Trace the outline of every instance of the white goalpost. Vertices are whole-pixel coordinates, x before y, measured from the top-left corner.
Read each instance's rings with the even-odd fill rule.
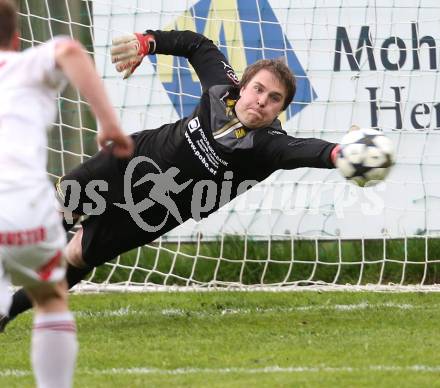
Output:
[[[119,35],[151,29],[187,29],[204,34],[217,44],[239,76],[247,65],[261,58],[283,57],[296,74],[298,89],[294,102],[280,118],[286,131],[295,137],[315,137],[337,142],[352,124],[381,129],[393,142],[396,149],[396,164],[386,181],[374,187],[360,188],[346,182],[336,170],[302,169],[278,172],[201,222],[189,221],[150,244],[123,255],[94,271],[77,289],[112,290],[138,290],[187,287],[198,289],[212,288],[285,289],[317,286],[354,289],[367,285],[373,289],[396,289],[410,285],[435,290],[440,278],[440,61],[440,6],[437,0],[420,0],[416,2],[359,0],[348,3],[341,0],[292,1],[270,0],[190,0],[180,2],[144,0],[43,1],[20,0],[22,39],[24,47],[37,44],[57,34],[66,34],[81,40],[93,56],[126,132],[155,128],[183,117],[193,110],[200,96],[200,85],[187,60],[158,55],[146,58],[131,78],[124,81],[110,62],[111,39]],[[75,90],[68,89],[59,99],[59,117],[51,133],[48,172],[55,179],[97,152],[94,140],[96,125],[87,106]]]

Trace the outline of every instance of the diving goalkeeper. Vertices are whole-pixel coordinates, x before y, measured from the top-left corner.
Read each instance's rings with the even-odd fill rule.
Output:
[[[244,192],[279,169],[294,169],[302,167],[333,168],[338,148],[337,144],[314,138],[297,138],[287,135],[277,117],[292,102],[296,88],[295,78],[283,60],[260,60],[246,68],[240,82],[220,50],[204,36],[190,31],[147,31],[142,34],[138,33],[113,40],[112,59],[118,71],[129,77],[148,54],[161,54],[187,57],[201,82],[203,91],[200,101],[192,114],[175,122],[156,129],[143,130],[132,135],[135,145],[135,151],[132,159],[122,160],[107,152],[100,152],[60,179],[57,186],[60,199],[76,218],[87,213],[84,205],[91,202],[86,193],[85,187],[92,182],[105,182],[104,190],[99,193],[105,200],[105,211],[89,216],[68,244],[66,255],[69,263],[66,276],[70,288],[81,281],[93,268],[113,259],[122,253],[151,242],[190,218],[198,220],[207,216],[238,195]],[[3,325],[31,306],[24,292],[20,290],[14,296],[9,316],[3,318]],[[66,231],[73,225],[65,222]],[[204,182],[212,182],[208,190]]]

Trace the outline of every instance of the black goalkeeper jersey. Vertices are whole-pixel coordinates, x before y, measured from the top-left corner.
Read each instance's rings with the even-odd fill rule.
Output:
[[[238,80],[233,70],[222,53],[212,42],[202,35],[189,31],[146,31],[155,36],[156,46],[155,54],[163,54],[187,57],[201,81],[203,93],[199,103],[191,115],[174,123],[165,125],[158,129],[143,131],[135,135],[136,150],[134,155],[147,155],[157,163],[163,172],[175,165],[180,171],[175,181],[183,182],[192,180],[189,190],[199,181],[208,180],[215,182],[218,188],[217,203],[207,214],[217,209],[226,202],[279,169],[293,169],[301,167],[333,168],[330,158],[330,154],[335,144],[315,138],[297,138],[290,136],[282,129],[280,121],[276,119],[268,128],[248,129],[235,117],[234,106],[239,96]],[[222,183],[232,181],[231,193],[226,196],[221,193]]]
[[[198,220],[207,216],[278,169],[294,169],[300,167],[334,168],[329,157],[335,144],[312,138],[295,138],[287,135],[277,119],[267,128],[249,129],[240,123],[234,112],[235,103],[239,96],[238,79],[224,56],[212,42],[200,34],[188,31],[147,31],[155,36],[157,54],[185,56],[194,68],[202,84],[203,92],[199,103],[190,116],[153,130],[146,130],[133,134],[135,153],[130,160],[123,161],[108,153],[100,152],[65,176],[61,181],[75,181],[81,188],[81,195],[76,207],[68,207],[71,195],[58,187],[66,207],[75,213],[82,214],[87,213],[84,206],[91,202],[86,189],[95,181],[105,181],[108,187],[102,194],[106,203],[105,212],[96,212],[83,222],[82,248],[84,260],[90,265],[98,265],[126,251],[151,242],[190,218]],[[131,169],[132,162],[136,162],[135,167]]]

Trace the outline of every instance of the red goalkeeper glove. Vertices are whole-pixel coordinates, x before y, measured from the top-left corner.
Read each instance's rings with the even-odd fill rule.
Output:
[[[153,35],[149,34],[133,33],[135,34],[126,35],[114,38],[112,41],[111,55],[112,63],[114,63],[117,71],[120,72],[124,72],[123,79],[128,78],[140,64],[145,56],[155,51],[155,41]]]

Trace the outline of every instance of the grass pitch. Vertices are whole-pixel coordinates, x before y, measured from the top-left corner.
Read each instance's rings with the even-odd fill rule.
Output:
[[[409,293],[295,292],[203,292],[199,293],[161,293],[73,295],[70,300],[77,320],[80,349],[74,387],[316,387],[405,387],[440,386],[439,336],[440,308],[440,294]],[[34,385],[28,356],[32,315],[27,313],[8,326],[6,332],[1,335],[0,387],[30,387]]]

